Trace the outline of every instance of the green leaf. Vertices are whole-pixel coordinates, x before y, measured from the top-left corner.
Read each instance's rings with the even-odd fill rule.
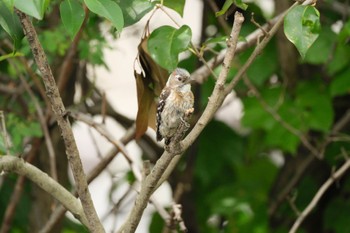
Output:
[[[179,53],[185,51],[188,47],[191,40],[192,33],[190,28],[186,25],[183,25],[181,28],[177,29],[170,26],[163,26],[153,31],[149,38],[148,43],[148,49],[151,56],[158,64],[169,71],[171,71],[175,69],[178,63],[178,57]]]
[[[274,120],[274,123],[270,129],[266,131],[266,135],[264,139],[266,145],[274,148],[276,147],[284,151],[291,153],[295,153],[297,149],[298,145],[300,141],[300,138],[286,129],[281,123]],[[285,102],[278,111],[278,113],[285,122],[297,129],[301,131],[302,129],[301,125],[301,121],[298,109],[295,108],[291,102]],[[271,115],[269,116],[273,119]],[[294,116],[296,117],[289,117]]]
[[[85,3],[89,10],[94,13],[109,20],[113,25],[119,32],[121,31],[124,25],[124,20],[122,11],[118,4],[116,2],[109,0],[84,0]]]
[[[124,22],[124,27],[130,26],[139,21],[142,17],[153,9],[156,3],[155,2],[151,2],[148,0],[132,0],[134,1],[126,0],[120,0],[116,2],[118,2],[123,12]]]
[[[217,18],[219,16],[220,16],[226,13],[229,8],[230,8],[232,4],[234,4],[238,7],[244,10],[246,10],[248,7],[249,6],[241,1],[243,0],[226,0],[221,10],[215,13]]]
[[[12,113],[10,113],[6,115],[6,120],[9,137],[10,137],[13,145],[12,150],[15,152],[23,151],[23,142],[26,137],[41,137],[42,135],[41,127],[39,123],[37,122],[27,120]]]
[[[328,64],[327,69],[327,70],[330,75],[333,75],[337,73],[342,71],[342,70],[347,68],[350,61],[350,48],[348,45],[338,44],[340,45],[336,46],[335,50],[332,55],[332,60],[331,58]]]
[[[340,32],[339,31],[338,40],[341,44],[347,44],[350,34],[350,20],[348,20],[344,25]]]
[[[229,127],[225,123],[218,121],[212,120],[203,131],[199,139],[199,143],[198,158],[196,162],[196,168],[195,175],[203,185],[207,185],[219,182],[224,183],[228,183],[232,181],[233,177],[220,177],[221,175],[222,169],[229,170],[233,169],[234,166],[240,164],[243,158],[244,147],[242,138],[238,135]],[[213,147],[213,145],[221,145],[218,147]],[[211,173],[206,172],[210,169]]]
[[[3,29],[8,33],[12,40],[13,41],[15,50],[18,48],[24,35],[21,25],[17,16],[14,12],[10,10],[4,2],[0,2],[0,24]]]
[[[324,132],[328,132],[333,122],[333,118],[334,116],[331,99],[324,85],[318,83],[317,80],[306,82],[300,82],[297,88],[297,96],[295,102],[296,106],[300,108],[300,114],[302,118],[303,123],[306,128],[317,130]]]
[[[270,115],[262,108],[260,103],[259,103],[255,97],[248,97],[243,99],[244,110],[244,114],[242,120],[242,124],[243,126],[255,129],[270,129],[274,123],[274,121]]]
[[[302,58],[304,58],[308,50],[317,38],[319,36],[320,28],[320,15],[317,9],[312,6],[308,6],[298,5],[291,10],[287,15],[284,20],[284,30],[285,34],[290,41],[295,45],[299,52]]]
[[[329,59],[330,54],[334,48],[333,47],[332,45],[336,42],[336,34],[329,28],[322,28],[322,29],[318,38],[308,50],[304,59],[303,62],[307,63],[316,64],[326,64]]]
[[[270,130],[276,122],[271,115],[265,110],[255,96],[247,97],[243,99],[244,110],[244,114],[242,119],[242,123],[244,126],[256,129],[261,129]],[[271,89],[267,89],[262,91],[261,95],[264,100],[269,106],[273,108],[277,105],[281,95],[282,89],[280,88],[273,88]]]
[[[79,30],[83,22],[85,17],[85,13],[83,8],[82,5],[75,0],[64,0],[60,5],[60,13],[63,24],[71,38],[74,39],[74,38],[76,34]]]
[[[244,109],[244,114],[242,120],[242,124],[247,127],[258,130],[264,130],[263,143],[267,146],[273,148],[279,148],[285,151],[291,152],[295,152],[299,142],[299,138],[282,126],[280,122],[276,121],[272,115],[266,111],[260,102],[254,97],[248,97],[243,99]],[[301,120],[298,114],[301,113],[294,106],[294,104],[290,101],[284,100],[283,104],[279,107],[282,92],[283,92],[282,88],[273,88],[271,89],[264,89],[261,93],[262,99],[287,123],[300,130],[301,128]],[[296,117],[289,117],[294,116]]]
[[[349,189],[345,189],[345,191],[340,191],[338,191],[343,193],[338,194],[335,198],[331,199],[330,203],[326,206],[324,213],[325,218],[324,225],[329,232],[346,233],[348,232],[349,220],[348,211],[350,207],[350,203],[348,199],[347,200],[347,195],[349,191]],[[347,180],[345,180],[346,183],[350,182]],[[342,190],[344,189],[343,184],[342,185]]]
[[[269,43],[264,50],[256,59],[248,69],[247,74],[249,78],[253,83],[259,87],[263,85],[267,80],[271,78],[271,76],[277,72],[278,72],[278,59],[277,55],[276,48],[273,44],[274,43]],[[250,53],[244,53],[244,57],[245,55],[247,60],[250,55]]]
[[[5,4],[10,11],[13,12],[14,6],[14,0],[3,0],[3,4],[4,2]]]
[[[183,12],[185,3],[185,0],[164,0],[163,3],[165,6],[172,9],[178,13],[182,16],[183,16]]]
[[[21,11],[27,14],[40,20],[42,20],[45,12],[49,4],[50,0],[25,0],[27,1],[21,0],[14,0],[14,6],[20,10]]]
[[[162,232],[164,228],[164,219],[160,216],[158,212],[155,212],[152,216],[151,223],[150,221],[149,228],[149,232]]]
[[[331,83],[330,90],[332,98],[333,97],[348,94],[350,93],[350,68],[347,68],[346,70],[335,76],[335,78]]]

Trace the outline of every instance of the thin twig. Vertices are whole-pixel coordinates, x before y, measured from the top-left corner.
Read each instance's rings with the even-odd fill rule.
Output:
[[[284,17],[288,12],[291,9],[300,3],[296,2],[289,9],[275,17],[267,23],[262,26],[247,36],[245,42],[240,41],[237,45],[236,54],[237,54],[257,43],[258,39],[265,35],[262,30],[268,31],[270,27],[272,28],[269,32],[270,34],[265,41],[264,38],[264,45],[257,46],[253,53],[251,57],[252,60],[248,62],[251,63],[266,45],[270,40],[272,36],[270,33],[275,34],[277,30],[283,22]],[[221,64],[224,59],[226,52],[226,48],[220,52],[220,54],[210,60],[204,65],[199,68],[192,74],[192,78],[196,80],[199,83],[203,83],[206,78],[211,74],[210,70],[214,68]],[[302,3],[302,5],[308,5],[312,4],[315,0],[307,0]],[[251,65],[246,63],[246,67],[241,68],[242,71],[247,69]],[[240,76],[243,74],[238,74],[235,76]],[[235,86],[234,82],[231,86]],[[211,69],[208,69],[208,65]]]
[[[20,200],[22,194],[25,177],[24,175],[20,175],[17,179],[16,183],[9,202],[4,213],[3,221],[0,229],[0,233],[6,233],[10,232],[12,224],[13,219],[15,214],[16,207],[17,207]],[[37,154],[38,151],[41,145],[41,141],[42,140],[38,139],[33,140],[33,141],[31,149],[27,152],[25,156],[21,156],[26,158],[26,163],[31,163]]]
[[[224,49],[216,56],[208,61],[206,65],[204,65],[199,68],[194,72],[191,75],[194,80],[199,83],[202,84],[211,73],[211,69],[213,69],[222,63],[224,58],[227,51],[227,49]],[[260,38],[264,35],[261,29],[257,29],[254,31],[245,38],[245,41],[239,41],[237,45],[236,52],[234,53],[238,54],[250,47],[256,44],[257,44],[258,38]],[[278,15],[267,23],[265,24],[261,27],[265,30],[269,30],[272,26],[276,24],[277,21],[281,19],[281,15]]]
[[[43,109],[41,108],[40,104],[32,90],[30,86],[26,80],[20,72],[19,73],[19,77],[21,81],[24,88],[28,94],[31,100],[34,104],[38,117],[41,128],[44,134],[44,137],[46,145],[48,151],[50,168],[50,174],[53,179],[57,181],[58,180],[57,175],[56,157],[51,138],[47,125],[46,120]],[[9,59],[9,63],[18,71],[20,70],[16,63]],[[0,49],[1,53],[5,52]]]
[[[299,210],[295,204],[296,195],[292,195],[294,196],[287,196],[286,198],[289,204],[293,211],[296,215],[297,216],[301,215],[300,214],[300,211]]]
[[[193,43],[192,40],[190,43],[192,50],[191,50],[199,59],[210,72],[211,76],[212,75],[217,79],[216,75],[213,71],[209,64],[207,62],[203,57],[202,54],[201,54]],[[157,9],[158,8],[164,12],[173,22],[176,26],[180,27],[181,26],[171,15],[162,5],[157,5]]]
[[[47,96],[45,94],[45,90],[43,85],[38,76],[33,70],[28,63],[29,63],[28,59],[27,61],[24,56],[19,56],[21,57],[18,57],[19,60],[22,64],[25,70],[26,74],[27,74],[30,76],[34,83],[36,87],[38,92],[45,102],[47,106],[50,106]],[[6,40],[8,39],[4,40],[5,45],[12,51],[14,50],[13,44],[8,40]]]
[[[50,174],[53,179],[57,181],[58,179],[57,174],[56,157],[55,152],[51,138],[50,133],[48,129],[46,121],[43,110],[42,109],[39,102],[25,79],[22,75],[19,75],[20,79],[34,104],[38,117],[40,125],[44,134],[44,137],[46,145],[48,152],[50,164]]]
[[[0,115],[1,127],[1,133],[3,138],[4,144],[6,151],[7,154],[11,154],[10,153],[11,144],[10,139],[7,132],[5,118],[4,113],[1,109],[0,111]]]
[[[231,31],[231,29],[229,25],[225,19],[224,15],[221,15],[217,17],[218,23],[220,24],[226,35],[229,35]],[[206,1],[211,9],[214,13],[218,12],[220,10],[216,4],[217,3],[213,0],[206,0]]]
[[[123,144],[118,140],[113,139],[113,136],[109,133],[105,127],[105,125],[95,122],[92,118],[87,115],[80,112],[72,111],[68,114],[77,120],[85,123],[93,128],[118,149],[123,155],[130,165],[132,167],[133,160],[131,158]]]
[[[71,168],[82,205],[86,216],[88,225],[87,226],[91,232],[96,232],[100,233],[105,231],[98,217],[92,201],[82,164],[69,120],[66,116],[66,111],[59,92],[45,53],[41,45],[34,27],[31,21],[27,15],[16,9],[15,11],[19,18],[25,35],[27,38],[33,54],[34,55],[34,59],[41,73],[44,84],[45,85],[46,93],[48,97],[59,127],[61,131],[64,142],[69,163]]]
[[[284,18],[291,9],[299,3],[294,3],[290,8],[281,14],[279,19],[276,23],[255,48],[251,55],[239,70],[233,79],[227,86],[225,89],[225,93],[227,93],[227,94],[233,90],[233,89],[241,79],[255,59],[263,50],[271,39],[274,34],[276,34],[277,31],[284,21]],[[257,30],[261,30],[260,28]]]
[[[133,192],[134,188],[134,183],[129,186],[129,187],[125,192],[119,199],[116,203],[114,203],[112,207],[110,209],[105,215],[101,217],[101,221],[104,222],[110,215],[114,213],[116,214],[119,210],[121,206],[128,196]],[[114,229],[113,227],[112,229]]]
[[[123,143],[119,141],[114,139],[113,137],[104,126],[103,124],[99,124],[97,123],[92,119],[88,116],[82,113],[78,112],[70,112],[70,115],[75,118],[75,119],[83,122],[87,124],[93,128],[98,132],[107,140],[114,145],[125,158],[128,162],[131,169],[135,177],[138,182],[142,182],[143,177],[142,173],[137,165],[127,151]],[[170,219],[169,218],[169,214],[159,205],[157,200],[151,197],[150,200],[151,202],[160,214],[164,220]]]
[[[257,89],[248,78],[245,74],[243,78],[243,79],[245,83],[248,87],[255,95],[258,101],[266,112],[270,114],[277,122],[281,124],[281,126],[300,139],[303,144],[315,157],[320,158],[319,152],[317,150],[314,146],[310,143],[302,132],[295,128],[283,119],[274,108],[268,105],[261,95]]]
[[[301,213],[293,225],[289,232],[290,233],[295,233],[304,220],[311,212],[316,206],[322,197],[334,182],[343,176],[346,171],[350,168],[350,160],[348,159],[335,173],[330,176],[327,180],[320,188],[315,195],[311,201],[307,206]]]
[[[23,187],[25,179],[25,176],[22,175],[17,178],[16,184],[15,184],[13,193],[11,194],[11,198],[9,204],[8,204],[4,215],[2,224],[0,229],[0,233],[6,233],[10,232],[11,228],[12,221],[15,214],[15,211],[20,199],[21,195],[22,195]]]
[[[295,186],[297,184],[304,173],[310,166],[316,158],[314,157],[316,156],[307,155],[299,165],[295,171],[293,176],[279,193],[280,193],[275,199],[274,197],[274,202],[270,204],[269,210],[268,211],[269,215],[273,215],[279,206],[282,202],[288,195]],[[318,147],[320,152],[320,156],[323,157],[324,152],[327,145],[332,141],[332,137],[333,135],[338,133],[349,123],[350,119],[350,110],[345,113],[343,117],[336,122],[333,127],[330,134],[328,135],[322,144]]]
[[[268,34],[268,33],[259,23],[255,21],[254,14],[254,12],[252,12],[251,15],[251,19],[250,21],[258,28],[263,32],[264,36],[267,36]]]

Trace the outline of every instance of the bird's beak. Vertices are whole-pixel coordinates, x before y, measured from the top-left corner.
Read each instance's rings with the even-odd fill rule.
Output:
[[[196,80],[192,79],[191,75],[190,78],[184,83],[186,84],[190,84],[188,83],[192,84],[196,82],[194,81]]]

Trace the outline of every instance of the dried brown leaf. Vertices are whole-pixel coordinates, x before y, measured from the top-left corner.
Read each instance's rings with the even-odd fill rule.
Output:
[[[156,99],[165,85],[167,80],[168,72],[153,61],[147,50],[147,43],[148,35],[146,35],[141,41],[138,47],[138,59],[141,70],[141,73],[137,73],[135,69],[134,74],[136,81],[137,92],[138,102],[138,111],[136,121],[136,138],[141,137],[146,131],[148,126],[155,129],[156,113],[156,107],[157,103]]]

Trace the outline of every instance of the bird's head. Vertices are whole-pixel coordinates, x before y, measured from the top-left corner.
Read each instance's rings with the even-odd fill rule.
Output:
[[[189,72],[186,70],[181,68],[177,68],[171,73],[166,85],[170,87],[183,89],[181,88],[185,87],[189,87],[190,89],[190,82],[192,81]],[[189,86],[186,86],[187,85]]]

